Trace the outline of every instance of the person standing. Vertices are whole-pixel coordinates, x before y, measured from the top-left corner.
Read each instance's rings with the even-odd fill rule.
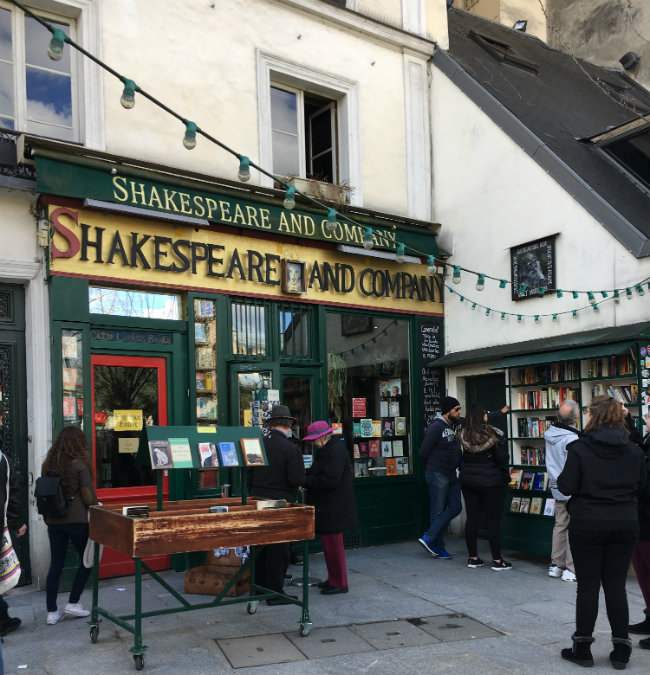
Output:
[[[570,398],[562,402],[559,408],[557,421],[552,424],[544,433],[546,466],[552,495],[555,500],[555,520],[552,537],[552,544],[551,561],[548,572],[549,576],[556,578],[561,577],[563,581],[576,582],[575,570],[569,542],[569,523],[570,519],[567,507],[568,496],[561,493],[557,487],[557,478],[564,467],[566,460],[568,443],[578,439],[580,433],[576,427],[579,411],[578,403]]]
[[[593,666],[591,645],[598,612],[599,591],[602,583],[613,645],[610,660],[614,668],[624,669],[629,661],[632,645],[628,632],[629,612],[625,587],[627,574],[638,535],[637,494],[646,484],[646,467],[640,448],[630,441],[623,425],[624,417],[622,405],[608,395],[593,398],[585,413],[586,425],[583,437],[568,445],[566,463],[557,480],[557,487],[563,494],[571,496],[568,506],[570,515],[569,536],[577,577],[576,628],[572,636],[573,646],[561,651],[561,657],[582,666]]]
[[[299,447],[290,440],[292,425],[295,421],[287,405],[277,405],[272,408],[270,415],[266,422],[264,441],[268,465],[250,469],[248,476],[249,493],[253,497],[273,499],[284,499],[290,502],[294,500],[297,488],[303,485],[305,478],[304,462]],[[265,545],[255,561],[256,584],[278,593],[283,593],[284,579],[290,562],[291,546],[290,542]],[[266,599],[267,606],[290,604],[290,600],[280,597]]]
[[[24,535],[27,528],[20,504],[20,495],[15,475],[11,473],[8,458],[0,452],[0,501],[2,512],[6,511],[7,525],[17,538]],[[0,636],[4,637],[9,633],[17,629],[21,624],[21,619],[17,617],[9,617],[9,605],[1,594],[0,597]],[[0,405],[0,429],[2,428],[5,412],[4,406]],[[6,491],[9,478],[9,492]]]
[[[79,602],[91,570],[83,565],[83,555],[89,536],[88,514],[89,506],[98,504],[93,482],[93,473],[88,444],[85,434],[77,426],[66,426],[58,434],[46,456],[41,472],[41,476],[56,475],[64,480],[64,494],[70,503],[68,513],[63,517],[46,516],[45,520],[48,530],[51,558],[46,584],[47,624],[54,625],[65,616],[74,617],[86,617],[91,613]],[[61,574],[64,566],[67,548],[69,540],[73,545],[79,556],[79,566],[75,575],[67,604],[62,611],[57,608],[57,598]]]
[[[327,580],[319,584],[322,594],[329,595],[348,592],[348,583],[342,532],[358,524],[356,504],[353,486],[353,479],[348,450],[343,435],[333,435],[333,430],[327,421],[316,421],[308,426],[307,434],[302,440],[311,442],[318,448],[311,467],[307,472],[305,483],[307,502],[315,507],[315,530],[320,537],[328,573]]]
[[[480,404],[472,406],[458,435],[459,442],[462,452],[459,480],[465,504],[466,515],[465,536],[468,553],[468,568],[480,568],[485,564],[478,555],[477,542],[480,519],[484,517],[492,558],[491,568],[496,571],[512,569],[512,564],[504,560],[501,555],[501,520],[509,476],[508,466],[509,455],[505,437],[501,430],[489,424],[487,411]]]

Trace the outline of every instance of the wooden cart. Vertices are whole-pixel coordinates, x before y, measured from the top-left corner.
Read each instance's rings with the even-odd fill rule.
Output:
[[[290,503],[287,508],[263,510],[256,510],[256,499],[249,499],[247,504],[236,498],[222,499],[215,498],[162,503],[162,509],[159,504],[149,504],[149,517],[130,517],[122,514],[122,505],[94,506],[90,508],[90,537],[95,543],[90,639],[94,644],[98,639],[100,615],[134,634],[134,643],[131,650],[137,670],[142,670],[147,647],[142,641],[142,618],[246,602],[248,614],[255,614],[259,601],[274,597],[282,597],[303,608],[298,630],[301,636],[309,635],[311,627],[308,605],[308,541],[314,538],[314,507]],[[241,546],[251,545],[251,553],[247,561],[211,602],[191,603],[145,564],[141,558],[155,554],[171,554]],[[295,600],[255,584],[255,560],[264,545],[295,541],[304,541],[302,599]],[[103,544],[131,557],[135,564],[135,586],[134,613],[117,617],[98,605],[99,559],[99,544]],[[153,611],[142,611],[142,576],[143,568],[180,603],[180,607]],[[247,571],[250,571],[250,596],[226,597],[227,593]],[[225,513],[209,513],[209,506],[226,504],[230,509]]]

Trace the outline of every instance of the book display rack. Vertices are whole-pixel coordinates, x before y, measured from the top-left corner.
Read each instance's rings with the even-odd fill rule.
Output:
[[[216,335],[216,303],[212,300],[194,299],[194,330],[196,415],[197,423],[216,424],[217,420]]]

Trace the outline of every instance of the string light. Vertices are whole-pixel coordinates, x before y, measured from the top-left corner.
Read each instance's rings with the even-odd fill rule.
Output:
[[[517,315],[517,321],[518,323],[522,323],[522,315]]]
[[[126,78],[122,78],[122,82],[124,83],[124,87],[122,95],[120,99],[121,106],[127,109],[132,109],[135,104],[135,93],[137,89],[137,86],[134,81]]]
[[[575,319],[577,319],[577,310],[573,310],[572,313],[572,317]]]
[[[538,288],[538,292],[539,296],[543,296],[546,292],[546,287],[541,286]]]
[[[337,222],[337,214],[335,209],[329,208],[327,216],[327,223],[325,227],[326,231],[331,234],[336,230]]]
[[[477,304],[478,303],[474,302],[473,301],[471,309],[474,310],[476,309]]]
[[[499,284],[499,288],[502,289],[506,288],[508,282],[507,281],[502,279]]]
[[[635,289],[640,296],[646,295],[645,294],[645,292],[641,284],[637,284],[635,287]]]
[[[614,291],[613,296],[613,297],[615,304],[619,304],[620,302],[620,296],[619,291],[618,289]]]
[[[578,291],[573,290],[575,291],[572,292],[574,300],[579,298],[579,294]]]
[[[404,244],[401,243],[397,245],[396,251],[396,255],[395,259],[397,263],[401,264],[405,262],[405,248]]]
[[[597,303],[592,306],[594,311],[597,312],[598,312],[598,305]]]
[[[539,325],[541,323],[540,320],[540,316],[538,315],[536,315],[534,316],[535,324]]]
[[[501,312],[501,320],[505,320],[506,316],[506,313],[505,312]]]
[[[608,295],[607,291],[601,291],[601,294],[603,298],[607,298],[608,296]]]
[[[482,291],[484,289],[485,285],[485,275],[483,274],[479,274],[477,279],[476,288],[478,291]]]
[[[588,297],[589,303],[593,305],[596,303],[596,300],[593,292],[592,291],[588,291],[587,295]]]
[[[557,315],[555,312],[552,316],[552,321],[553,323],[557,323],[558,321]]]
[[[558,299],[563,297],[563,293],[562,289],[557,289],[556,294]]]
[[[51,31],[52,37],[47,49],[47,53],[50,59],[54,61],[60,61],[63,55],[64,43],[69,40],[65,33],[61,30],[48,25],[48,29]]]
[[[290,210],[294,208],[296,204],[295,199],[296,188],[292,185],[287,185],[286,192],[284,202],[283,201],[284,208]]]
[[[364,237],[363,243],[363,247],[368,250],[372,249],[374,245],[372,227],[366,227]]]
[[[435,263],[435,258],[432,256],[430,254],[427,258],[427,273],[431,275],[432,275],[436,274],[437,270]]]
[[[489,307],[487,308],[486,309],[485,315],[488,316],[490,315],[491,310]]]
[[[196,137],[197,125],[193,122],[189,121],[185,121],[185,125],[186,129],[185,134],[183,140],[183,144],[185,148],[189,150],[193,149],[196,145]]]
[[[525,283],[521,283],[519,287],[519,292],[520,294],[524,294],[526,292],[527,286]]]
[[[626,290],[626,297],[628,300],[632,300],[632,292],[631,288],[627,287]]]
[[[250,169],[250,159],[244,155],[240,155],[240,163],[238,172],[238,176],[239,180],[243,182],[247,182],[251,178]]]
[[[454,266],[452,279],[453,283],[457,284],[460,283],[461,279],[461,270],[460,266]]]

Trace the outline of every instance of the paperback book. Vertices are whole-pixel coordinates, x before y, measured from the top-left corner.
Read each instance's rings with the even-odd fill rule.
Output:
[[[204,468],[218,468],[219,464],[218,461],[218,457],[215,444],[210,442],[199,442],[198,446],[201,462],[201,466]]]
[[[174,469],[181,468],[192,468],[193,464],[192,455],[188,438],[170,438],[169,443],[172,461]]]
[[[407,475],[410,473],[409,466],[409,457],[397,457],[396,459],[397,475]]]
[[[392,476],[397,475],[397,467],[395,458],[386,458],[386,476]]]
[[[518,513],[521,501],[521,497],[519,496],[513,496],[511,502],[510,507],[510,511],[513,512]]]
[[[555,499],[551,498],[547,498],[545,502],[543,514],[545,516],[554,516],[555,512]]]
[[[395,435],[406,435],[406,418],[399,416],[394,418],[394,427]]]
[[[170,446],[168,440],[153,440],[148,443],[151,459],[151,465],[153,469],[166,469],[173,468],[171,457]]]
[[[370,457],[379,457],[381,453],[380,452],[380,441],[375,439],[370,440],[368,444],[369,454]]]
[[[387,441],[383,440],[385,441],[381,441],[381,456],[385,458],[393,456],[392,451],[392,445],[391,441]]]
[[[393,457],[400,457],[404,455],[403,442],[402,440],[394,440],[392,443],[392,453]]]
[[[510,469],[510,481],[508,487],[515,489],[519,488],[521,484],[522,475],[523,471],[520,469]]]
[[[530,509],[530,513],[540,515],[542,511],[543,501],[542,497],[535,497],[531,499]]]
[[[530,498],[528,497],[521,497],[521,500],[519,510],[520,513],[528,513],[530,508]]]
[[[218,443],[219,459],[221,466],[226,467],[235,467],[239,466],[239,461],[237,451],[234,442],[228,441]]]
[[[539,472],[535,474],[533,489],[537,491],[543,491],[547,490],[548,476],[546,472]]]
[[[534,472],[523,472],[521,482],[520,488],[523,490],[533,490],[533,484],[535,476]]]

